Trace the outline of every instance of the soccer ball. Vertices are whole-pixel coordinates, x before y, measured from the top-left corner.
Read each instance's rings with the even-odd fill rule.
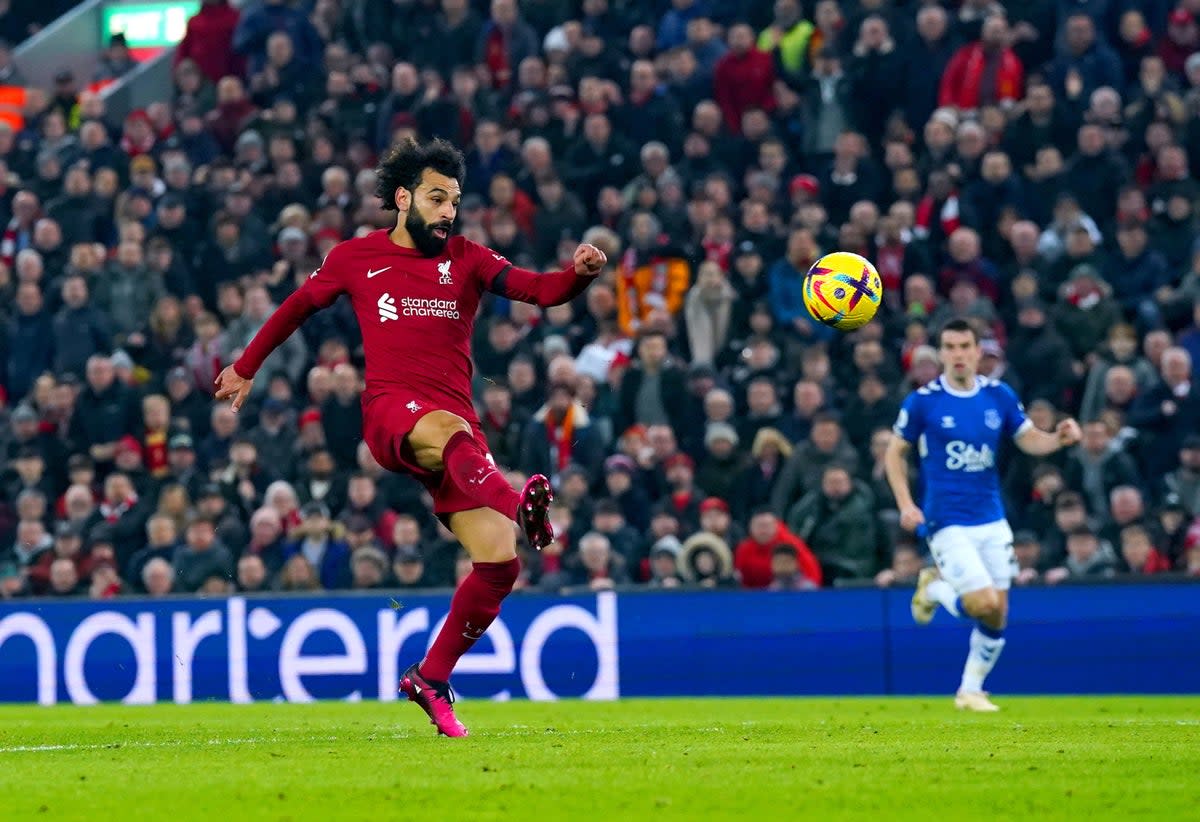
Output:
[[[866,324],[874,317],[882,299],[882,281],[874,266],[864,258],[851,252],[833,252],[818,259],[805,276],[803,294],[804,301],[811,315],[822,323],[842,331],[854,330]]]

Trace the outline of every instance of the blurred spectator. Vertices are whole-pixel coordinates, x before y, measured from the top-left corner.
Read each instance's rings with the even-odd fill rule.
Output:
[[[1169,571],[1171,567],[1169,560],[1154,546],[1150,534],[1146,528],[1136,525],[1129,525],[1120,531],[1121,555],[1120,570],[1125,573],[1143,574],[1147,575]]]
[[[1200,49],[1200,29],[1194,17],[1195,10],[1181,4],[1168,15],[1166,35],[1159,43],[1158,52],[1167,70],[1176,76],[1183,75],[1185,62],[1190,55]]]
[[[690,281],[690,267],[682,251],[669,245],[662,229],[660,219],[645,211],[634,214],[630,224],[630,243],[618,266],[616,281],[617,286],[618,316],[622,330],[630,336],[646,327],[653,311],[664,311],[673,318],[682,309]]]
[[[795,546],[784,544],[779,544],[772,549],[770,558],[771,568],[771,580],[766,589],[776,591],[816,590],[817,585],[799,570],[798,552]]]
[[[1123,87],[1122,72],[1119,59],[1097,34],[1094,21],[1086,12],[1078,11],[1070,14],[1063,23],[1063,35],[1057,57],[1047,65],[1047,74],[1055,89],[1056,94],[1071,100],[1088,99],[1095,89],[1107,86],[1120,91]]]
[[[768,427],[759,430],[752,443],[749,463],[739,476],[735,485],[731,503],[738,521],[744,522],[749,511],[770,502],[777,482],[785,466],[789,464],[793,451],[793,445],[776,429]]]
[[[786,256],[775,262],[768,272],[770,287],[770,302],[776,319],[781,327],[805,341],[828,340],[832,338],[831,330],[817,322],[807,308],[803,298],[803,285],[805,276],[822,251],[816,245],[811,231],[801,228],[792,231],[788,239]]]
[[[1111,577],[1115,572],[1115,557],[1111,544],[1101,541],[1093,530],[1084,524],[1068,532],[1066,541],[1067,557],[1065,565],[1048,570],[1043,578],[1049,585],[1068,580]]]
[[[253,554],[245,554],[237,562],[235,582],[236,590],[240,593],[260,593],[268,590],[269,577],[267,569],[260,556]]]
[[[670,361],[666,335],[657,330],[648,330],[640,335],[637,344],[637,365],[626,372],[620,384],[618,417],[615,422],[617,430],[622,431],[636,423],[644,425],[669,424],[682,417],[682,402],[685,397],[684,375],[681,370]]]
[[[176,523],[170,517],[160,514],[154,514],[146,521],[146,545],[131,556],[122,576],[131,582],[133,591],[145,590],[143,571],[151,561],[157,558],[170,562],[174,560],[180,548]],[[184,533],[191,533],[193,527],[189,522]],[[201,533],[195,537],[201,542],[205,536]],[[197,531],[204,531],[202,525]]]
[[[912,543],[898,544],[893,551],[891,564],[875,575],[875,583],[880,587],[887,587],[893,585],[909,585],[914,583],[923,565],[920,553]]]
[[[1159,383],[1138,397],[1129,412],[1128,423],[1142,430],[1146,441],[1141,448],[1142,467],[1146,476],[1160,476],[1172,470],[1183,440],[1188,434],[1197,433],[1200,394],[1193,386],[1191,360],[1185,349],[1168,348],[1162,355]]]
[[[536,56],[538,49],[538,38],[533,28],[521,18],[516,0],[491,0],[491,17],[482,27],[475,49],[476,63],[486,67],[489,84],[492,88],[508,90],[514,85],[517,67],[528,57]]]
[[[176,572],[168,560],[156,557],[148,562],[142,569],[142,575],[139,581],[143,590],[151,597],[159,597],[174,593],[176,589]]]
[[[233,52],[247,57],[249,71],[253,74],[261,70],[267,62],[269,39],[272,33],[286,34],[290,45],[294,45],[296,53],[305,64],[315,65],[323,51],[322,41],[316,29],[301,10],[290,7],[285,0],[265,0],[242,15],[236,24],[232,42]],[[224,31],[224,23],[219,30]]]
[[[678,570],[678,558],[683,547],[675,536],[666,536],[656,542],[651,548],[649,556],[650,576],[648,583],[652,588],[677,588],[683,583]]]
[[[784,464],[774,485],[770,500],[771,508],[777,512],[786,512],[791,505],[806,493],[818,487],[822,473],[828,465],[838,464],[853,472],[857,470],[858,457],[846,436],[837,415],[825,413],[815,416],[809,437],[798,445]]]
[[[1145,390],[1157,382],[1158,376],[1151,365],[1143,358],[1139,356],[1136,329],[1125,323],[1114,323],[1107,328],[1107,341],[1096,350],[1094,360],[1088,372],[1085,390],[1081,405],[1080,418],[1085,422],[1095,419],[1104,408],[1115,402],[1126,411],[1137,392]],[[1131,370],[1119,379],[1131,378],[1128,390],[1111,395],[1108,376],[1109,372],[1118,366],[1127,367]]]
[[[176,570],[176,585],[181,591],[196,592],[214,574],[232,581],[234,570],[234,561],[229,549],[217,540],[215,521],[201,514],[188,525],[184,544],[177,550],[173,563]]]
[[[515,462],[525,474],[544,473],[553,479],[570,464],[578,465],[589,476],[601,465],[603,445],[586,409],[576,401],[574,385],[570,382],[557,382],[547,387],[547,401],[527,424],[521,439],[520,458]]]
[[[773,551],[780,546],[787,546],[795,551],[799,569],[812,584],[818,586],[822,583],[822,572],[819,564],[804,541],[789,531],[785,524],[768,508],[760,508],[751,513],[749,527],[749,535],[737,545],[734,554],[734,566],[739,575],[742,586],[746,588],[767,588],[773,579],[772,563]]]
[[[854,121],[871,143],[877,143],[881,138],[893,111],[898,108],[902,98],[904,57],[892,35],[889,24],[884,18],[871,13],[861,21],[847,67],[852,93],[851,109]]]
[[[750,108],[759,108],[770,113],[775,107],[773,88],[775,79],[774,65],[770,55],[756,48],[753,28],[744,24],[736,24],[730,27],[728,37],[728,52],[717,61],[714,72],[714,99],[720,106],[726,127],[733,134],[741,134],[743,116]]]
[[[1070,351],[1066,342],[1058,332],[1048,321],[1046,306],[1036,298],[1029,298],[1019,303],[1017,316],[1018,326],[1012,333],[1008,349],[1009,358],[1025,392],[1022,399],[1028,402],[1038,399],[1044,399],[1057,406],[1069,404],[1068,394],[1075,380]]]
[[[854,480],[844,466],[833,464],[826,467],[822,473],[819,488],[813,489],[788,509],[786,520],[787,528],[807,545],[820,563],[821,578],[832,584],[839,579],[872,579],[880,569],[879,542],[874,513],[876,505],[874,495],[864,482]]]
[[[55,580],[56,570],[55,566],[63,560],[70,563],[74,581],[79,584],[87,580],[89,568],[85,566],[86,559],[82,554],[82,536],[79,528],[68,523],[62,523],[56,528],[53,539],[52,550],[41,551],[34,562],[28,566],[27,583],[30,591],[35,594],[46,594],[64,596],[79,593],[70,581],[73,577],[60,568],[56,571],[60,580]]]
[[[393,575],[392,584],[400,588],[417,588],[428,587],[429,583],[426,576],[424,559],[417,547],[409,547],[398,548],[393,558],[392,571]]]
[[[684,543],[678,562],[680,573],[685,582],[705,588],[731,587],[737,584],[733,576],[733,559],[729,546],[725,541],[710,533],[703,532],[689,537]]]
[[[699,266],[696,284],[687,292],[684,311],[692,364],[713,364],[719,352],[723,350],[730,336],[738,295],[717,262],[707,261]]]
[[[105,479],[102,498],[85,526],[95,540],[95,529],[101,525],[106,526],[108,538],[116,552],[119,567],[124,567],[129,558],[144,545],[145,538],[144,529],[148,514],[147,505],[139,498],[129,477],[122,473],[112,473]]]
[[[61,292],[61,307],[54,316],[52,330],[53,365],[56,373],[83,373],[91,357],[110,353],[111,347],[111,324],[96,307],[89,303],[89,291],[86,281],[82,275],[69,272],[63,280]]]
[[[977,42],[965,45],[956,52],[948,64],[942,77],[938,105],[953,106],[961,110],[973,110],[983,106],[998,103],[1012,103],[1018,100],[1023,86],[1024,68],[1020,60],[1009,46],[1011,38],[1008,22],[1002,14],[986,17],[982,25],[980,38]]]
[[[286,561],[279,578],[279,589],[283,591],[318,591],[322,589],[320,580],[312,565],[303,554],[298,553],[293,555]]]
[[[107,49],[101,54],[98,65],[93,75],[93,82],[99,82],[118,80],[137,66],[137,61],[132,58],[124,33],[119,32],[111,36]]]
[[[105,562],[96,565],[92,573],[88,594],[92,599],[111,599],[122,592],[122,582],[115,569],[112,565]]]
[[[1122,451],[1120,443],[1115,441],[1106,423],[1096,420],[1083,424],[1083,438],[1068,459],[1064,476],[1067,486],[1082,490],[1088,509],[1095,515],[1107,509],[1109,495],[1116,487],[1130,485],[1137,487],[1142,482],[1132,457]]]
[[[578,552],[566,561],[562,571],[549,575],[541,581],[544,589],[552,591],[565,587],[585,586],[592,591],[609,590],[630,581],[624,559],[612,551],[608,538],[595,531],[586,533],[580,540]]]
[[[1148,247],[1148,234],[1145,226],[1140,222],[1122,224],[1117,230],[1118,252],[1110,258],[1110,264],[1106,271],[1107,277],[1114,286],[1114,295],[1128,316],[1133,317],[1142,328],[1155,328],[1161,324],[1160,310],[1152,296],[1158,289],[1167,286],[1170,277],[1165,260],[1160,253]]]
[[[215,84],[228,75],[241,75],[245,63],[233,48],[234,35],[241,13],[226,0],[202,0],[202,5],[196,14],[188,20],[186,31],[181,41],[177,44],[172,64],[177,68],[185,60],[192,60],[210,83]]]
[[[301,512],[301,522],[289,531],[289,538],[293,540],[283,548],[284,577],[292,577],[296,585],[307,584],[297,564],[291,561],[299,555],[318,576],[321,587],[327,589],[347,588],[350,582],[349,549],[344,543],[334,538],[335,528],[330,519],[329,509],[322,503],[314,501],[305,505]]]
[[[351,587],[356,590],[366,590],[384,588],[387,577],[388,564],[386,556],[378,548],[368,547],[355,551],[351,559]]]
[[[1040,542],[1035,532],[1024,530],[1018,532],[1014,535],[1013,548],[1018,567],[1014,580],[1016,585],[1028,585],[1040,581],[1042,569],[1042,554]]]
[[[740,438],[733,427],[724,423],[712,423],[707,426],[704,439],[706,451],[700,462],[695,475],[696,484],[708,494],[722,500],[727,500],[734,496],[737,490],[736,485],[746,463],[743,453],[739,451]]]

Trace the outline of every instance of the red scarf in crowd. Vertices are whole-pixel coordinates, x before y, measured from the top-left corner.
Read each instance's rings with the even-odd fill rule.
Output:
[[[107,523],[114,524],[138,502],[138,495],[135,493],[129,497],[114,506],[106,500],[100,504],[99,509],[100,513]]]
[[[955,54],[945,70],[945,76],[951,79],[943,87],[938,104],[955,106],[962,109],[978,109],[982,96],[982,84],[989,55],[984,50],[980,44],[976,43],[965,47]],[[1023,66],[1012,50],[1006,48],[998,57],[994,78],[996,86],[991,90],[995,101],[1015,101],[1020,99],[1024,74]]]
[[[484,58],[491,77],[493,88],[507,88],[511,80],[512,73],[507,50],[505,32],[498,26],[493,26],[486,39]]]
[[[550,445],[551,458],[558,472],[564,470],[570,463],[572,451],[575,406],[571,405],[567,409],[561,421],[556,421],[549,411],[546,416],[545,424]]]
[[[716,262],[724,272],[728,273],[730,269],[731,255],[733,248],[733,243],[728,241],[722,242],[718,242],[705,240],[701,243],[705,254],[705,260]]]
[[[885,295],[901,292],[906,248],[901,240],[896,242],[878,246],[875,256],[876,268],[882,280]]]
[[[156,478],[166,477],[170,472],[167,456],[167,431],[161,431],[147,430],[144,437],[143,457],[146,469],[150,475]]]
[[[960,226],[959,202],[957,192],[952,192],[939,207],[932,197],[927,195],[921,199],[916,210],[914,233],[921,238],[928,237],[935,218],[939,221],[942,234],[947,237]]]
[[[18,239],[22,229],[19,218],[13,217],[8,223],[0,240],[0,260],[11,269],[18,251],[17,245]],[[32,237],[32,229],[28,230]]]

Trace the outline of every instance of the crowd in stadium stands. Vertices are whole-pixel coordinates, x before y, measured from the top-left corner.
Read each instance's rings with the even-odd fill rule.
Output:
[[[1200,570],[1200,264],[1193,169],[1200,168],[1200,1],[1038,0],[935,2],[672,0],[324,0],[297,5],[271,0],[236,10],[223,0],[204,0],[174,58],[175,97],[115,118],[67,72],[29,102],[20,133],[0,123],[0,447],[0,593],[4,596],[447,587],[471,569],[413,481],[381,471],[361,440],[362,340],[347,304],[324,310],[267,361],[241,414],[212,401],[213,380],[335,243],[394,220],[373,197],[377,155],[400,135],[445,136],[468,152],[460,232],[529,267],[558,268],[582,240],[606,249],[611,269],[575,303],[543,311],[489,297],[475,339],[478,409],[495,457],[517,485],[532,471],[553,477],[558,542],[525,560],[521,586],[542,591],[632,584],[787,589],[912,581],[923,550],[899,529],[881,458],[903,394],[937,376],[936,328],[948,318],[968,317],[982,333],[983,373],[1013,385],[1039,427],[1076,413],[1085,427],[1081,445],[1047,459],[1001,454],[1021,584]],[[878,320],[845,336],[814,322],[801,301],[801,277],[822,252],[851,249],[875,261],[887,288]],[[14,5],[0,0],[0,36],[21,39]]]
[[[0,52],[5,52],[8,48],[16,46],[76,5],[76,0],[39,0],[35,3],[24,0],[0,0]],[[0,81],[8,80],[8,66],[3,61],[4,54],[0,54]]]

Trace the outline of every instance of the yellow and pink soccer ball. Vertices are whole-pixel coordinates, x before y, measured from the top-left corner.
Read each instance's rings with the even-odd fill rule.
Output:
[[[818,259],[809,270],[804,279],[803,297],[810,314],[822,323],[842,331],[849,331],[862,327],[874,317],[881,303],[883,288],[881,279],[875,267],[865,258],[850,252],[833,252]]]

